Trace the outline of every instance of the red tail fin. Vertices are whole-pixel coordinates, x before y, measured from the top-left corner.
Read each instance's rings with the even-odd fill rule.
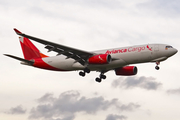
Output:
[[[20,37],[19,40],[20,38],[20,42],[24,56],[25,59],[28,60],[39,58],[47,57],[49,57],[41,53],[40,52],[36,47],[29,39],[24,37]]]

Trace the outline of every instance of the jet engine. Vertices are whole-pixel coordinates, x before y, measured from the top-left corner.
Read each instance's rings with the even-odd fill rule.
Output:
[[[121,75],[125,76],[136,75],[138,70],[136,66],[127,66],[123,67],[115,69],[116,76],[117,75]]]
[[[88,59],[89,64],[107,64],[111,62],[111,55],[107,54],[101,54],[93,56]]]

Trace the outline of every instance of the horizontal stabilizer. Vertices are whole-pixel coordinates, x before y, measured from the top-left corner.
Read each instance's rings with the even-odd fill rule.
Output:
[[[12,55],[6,54],[4,54],[4,55],[15,59],[26,63],[30,65],[33,65],[34,63],[35,62],[31,61],[18,57]]]

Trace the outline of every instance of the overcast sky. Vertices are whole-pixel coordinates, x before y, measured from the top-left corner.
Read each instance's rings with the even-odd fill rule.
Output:
[[[98,84],[94,79],[100,74],[95,71],[83,78],[79,76],[77,71],[73,72],[56,72],[44,70],[22,65],[17,61],[2,55],[6,53],[12,54],[23,58],[18,37],[14,32],[12,28],[16,28],[25,33],[54,42],[61,44],[88,51],[110,48],[151,43],[162,43],[171,45],[177,49],[180,47],[180,0],[37,0],[33,0],[29,1],[25,0],[0,0],[0,38],[1,42],[0,47],[0,103],[0,118],[3,120],[170,120],[179,120],[180,116],[180,84],[179,73],[180,57],[179,53],[160,64],[160,71],[155,71],[155,63],[137,64],[138,70],[138,75],[130,77],[115,76],[114,70],[106,73],[107,79]],[[56,53],[47,53],[42,44],[34,43],[42,52],[48,55],[56,55]]]

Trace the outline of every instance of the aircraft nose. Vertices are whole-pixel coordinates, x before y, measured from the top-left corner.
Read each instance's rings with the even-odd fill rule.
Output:
[[[174,53],[175,55],[178,51],[178,50],[174,48]]]
[[[170,53],[172,54],[170,55],[173,55],[177,53],[179,51],[177,49],[173,48]]]

